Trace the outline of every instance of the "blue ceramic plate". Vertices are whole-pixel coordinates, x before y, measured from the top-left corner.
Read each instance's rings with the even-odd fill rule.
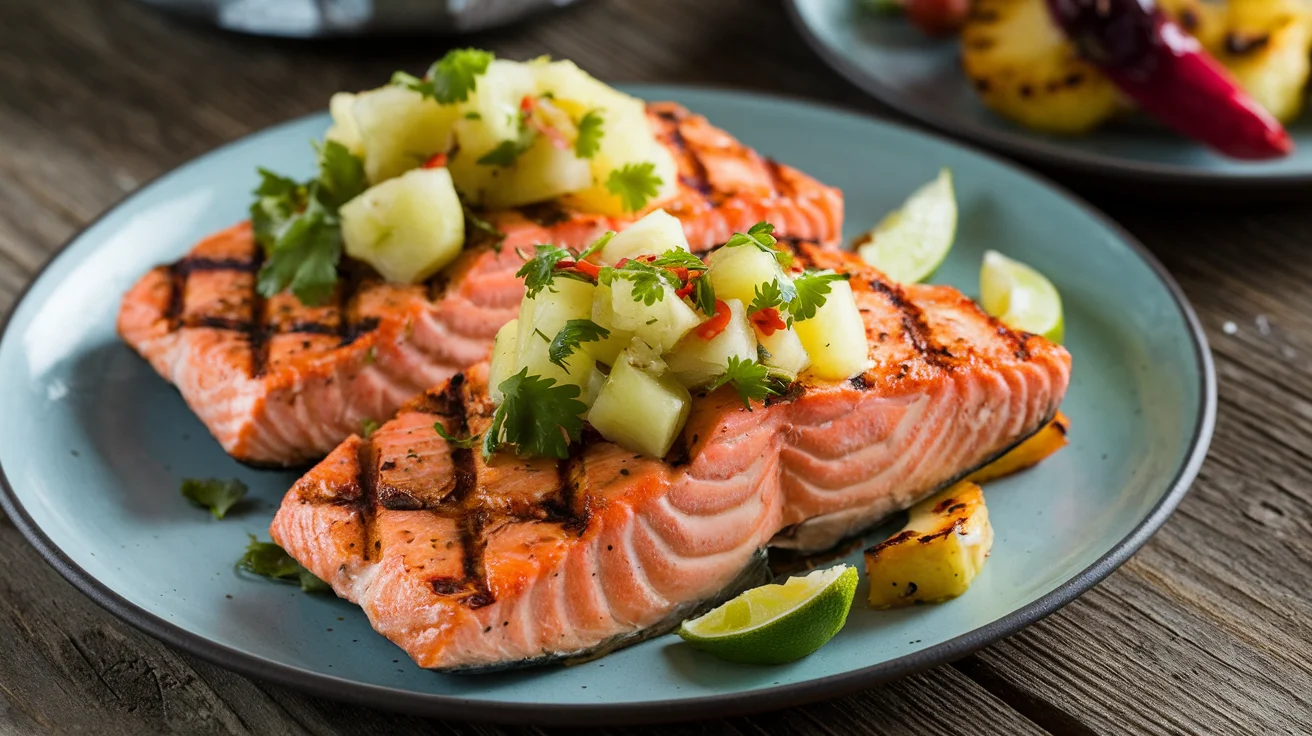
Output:
[[[955,38],[931,40],[900,17],[861,12],[858,0],[785,0],[796,26],[821,57],[832,67],[877,99],[935,128],[1041,164],[1154,182],[1220,186],[1268,187],[1312,183],[1312,115],[1305,114],[1288,127],[1297,147],[1293,154],[1277,161],[1254,163],[1226,159],[1193,142],[1146,121],[1132,120],[1107,126],[1082,137],[1056,137],[1035,132],[997,116],[981,104],[961,69],[959,41]]]
[[[1063,410],[1073,419],[1072,445],[1036,469],[987,488],[996,539],[990,563],[966,595],[951,603],[896,612],[873,612],[858,602],[844,631],[818,654],[784,667],[752,667],[719,662],[667,635],[591,663],[486,676],[449,676],[422,671],[369,627],[363,613],[348,603],[233,572],[250,533],[267,538],[267,526],[294,473],[252,470],[228,458],[170,388],[114,335],[115,309],[122,294],[148,267],[180,257],[198,237],[243,218],[257,164],[300,175],[312,170],[310,139],[324,133],[326,114],[296,120],[235,142],[177,169],[133,195],[76,238],[39,276],[14,311],[0,342],[0,463],[7,481],[4,510],[57,569],[97,602],[142,629],[180,648],[249,675],[364,704],[462,718],[555,722],[668,720],[764,709],[840,694],[957,658],[1044,616],[1093,585],[1130,556],[1167,517],[1196,475],[1212,430],[1215,402],[1214,377],[1203,335],[1177,287],[1143,249],[1097,213],[1051,186],[996,160],[925,135],[848,113],[772,98],[720,91],[651,87],[632,90],[646,98],[678,100],[765,152],[846,190],[850,237],[857,235],[945,165],[955,171],[962,213],[958,244],[936,278],[973,293],[983,250],[993,247],[1032,264],[1051,277],[1063,294],[1075,376]],[[249,484],[256,504],[219,522],[184,500],[177,489],[183,476],[239,477]]]

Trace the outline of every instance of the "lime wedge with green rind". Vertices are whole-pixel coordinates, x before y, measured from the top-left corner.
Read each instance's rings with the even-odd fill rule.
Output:
[[[955,238],[958,214],[951,172],[944,168],[937,178],[914,192],[899,209],[887,215],[863,240],[857,251],[864,260],[897,282],[914,283],[928,278],[949,254]]]
[[[1056,287],[1038,271],[1025,264],[991,250],[985,252],[980,275],[981,307],[1010,328],[1040,335],[1053,342],[1061,343],[1064,332],[1064,320],[1061,299]]]
[[[695,647],[725,660],[753,664],[782,664],[807,656],[825,644],[843,627],[853,601],[858,581],[857,569],[846,564],[832,568],[815,571],[803,577],[791,577],[785,583],[766,585],[750,590],[697,618],[684,622],[678,633],[686,641]]]

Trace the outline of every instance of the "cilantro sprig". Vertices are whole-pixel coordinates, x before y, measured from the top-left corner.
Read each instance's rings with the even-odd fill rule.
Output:
[[[850,274],[808,270],[793,279],[793,284],[796,294],[787,304],[790,320],[803,321],[813,318],[818,308],[825,304],[833,282],[850,280]]]
[[[271,297],[287,289],[308,306],[323,304],[334,293],[342,250],[342,240],[338,208],[367,188],[362,162],[337,141],[329,141],[317,147],[319,174],[308,182],[299,182],[264,169],[258,169],[261,178],[250,213],[255,238],[265,251],[266,259],[257,276],[257,288],[264,297]]]
[[[450,446],[462,449],[470,449],[478,445],[480,441],[479,436],[475,435],[464,438],[458,438],[450,434],[440,421],[433,424],[435,432],[446,441]]]
[[[650,162],[644,163],[631,163],[611,172],[605,184],[608,191],[620,198],[622,207],[626,212],[635,212],[644,208],[648,202],[658,194],[664,182],[655,172],[655,164]]]
[[[797,290],[792,281],[786,278],[782,278],[756,285],[754,298],[747,310],[749,314],[758,312],[768,308],[786,308],[797,295]]]
[[[442,104],[451,104],[466,101],[471,93],[476,90],[478,77],[484,74],[495,57],[492,52],[470,48],[452,50],[431,65],[425,77],[421,79],[402,71],[394,72],[391,84],[413,90]]]
[[[534,298],[544,289],[551,290],[551,284],[557,276],[565,276],[566,272],[558,271],[556,266],[562,261],[573,257],[569,250],[550,244],[539,244],[534,246],[535,252],[516,273],[516,277],[524,279],[527,297]]]
[[[775,257],[781,268],[788,268],[791,264],[793,258],[791,252],[776,247],[777,241],[773,234],[774,226],[768,222],[762,221],[752,226],[747,233],[736,233],[722,246],[728,248],[733,247],[752,246]]]
[[[591,244],[577,255],[577,260],[581,261],[585,260],[594,254],[602,250],[617,234],[615,230],[608,230],[599,237]]]
[[[245,552],[236,565],[239,569],[270,579],[298,583],[304,592],[331,592],[331,587],[301,565],[277,544],[270,542],[262,542],[252,535],[248,535],[250,540]]]
[[[768,367],[750,359],[742,359],[735,356],[730,356],[725,372],[709,385],[707,391],[713,391],[726,384],[731,385],[739,395],[748,411],[752,409],[751,404],[752,400],[763,400],[770,396],[782,395],[787,387],[789,380],[773,372]]]
[[[187,478],[182,481],[180,489],[181,495],[196,505],[209,510],[215,519],[222,520],[230,509],[244,498],[248,490],[246,484],[237,479],[226,480],[215,478],[203,479]]]
[[[571,384],[557,385],[554,379],[531,375],[526,367],[497,386],[504,397],[483,437],[482,453],[488,458],[503,445],[513,445],[520,456],[568,458],[568,443],[579,441],[583,425],[583,415],[588,406],[578,399],[581,393],[579,386]]]
[[[610,331],[589,319],[572,319],[567,321],[550,342],[548,348],[549,361],[568,373],[569,369],[565,362],[584,342],[593,342],[605,339],[610,336]]]
[[[577,135],[574,146],[576,156],[585,159],[592,159],[600,149],[601,140],[604,136],[603,126],[604,120],[598,110],[590,110],[580,119],[577,125]]]
[[[641,260],[629,260],[619,267],[605,267],[600,270],[598,280],[605,285],[612,285],[616,279],[623,279],[632,282],[631,293],[634,301],[641,302],[648,306],[652,305],[663,300],[667,285],[676,290],[682,285],[680,279],[668,269]]]

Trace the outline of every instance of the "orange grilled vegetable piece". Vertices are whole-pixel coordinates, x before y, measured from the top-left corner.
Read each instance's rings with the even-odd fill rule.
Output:
[[[976,483],[986,483],[1027,469],[1037,464],[1067,445],[1069,441],[1067,437],[1069,419],[1059,411],[1050,423],[1024,441],[990,464],[970,475],[967,480]]]

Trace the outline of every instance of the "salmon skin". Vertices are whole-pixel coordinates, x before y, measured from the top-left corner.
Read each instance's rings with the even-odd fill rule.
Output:
[[[424,285],[386,284],[369,272],[348,273],[327,306],[307,307],[286,292],[266,300],[254,290],[263,255],[247,222],[205,238],[181,261],[149,271],[125,296],[117,322],[120,336],[170,382],[230,455],[254,465],[295,466],[319,459],[365,422],[389,417],[407,399],[487,356],[496,330],[515,316],[524,288],[514,274],[538,242],[582,249],[608,229],[619,229],[636,218],[615,219],[579,212],[554,202],[484,215],[506,238],[495,248],[488,237],[470,244],[457,261]],[[770,220],[781,235],[838,244],[844,207],[841,194],[792,168],[763,157],[695,115],[672,103],[649,104],[649,119],[657,135],[679,162],[680,182],[676,195],[659,205],[681,220],[693,250],[706,251],[759,221]]]
[[[1049,422],[1064,397],[1070,376],[1070,355],[1042,337],[1010,331],[950,286],[895,285],[854,256],[802,243],[796,253],[801,265],[846,271],[864,318],[871,368],[841,383],[802,383],[748,412],[730,387],[697,396],[682,434],[664,460],[637,455],[587,432],[567,460],[527,459],[501,452],[486,461],[479,452],[451,446],[433,428],[439,422],[452,437],[484,433],[494,409],[487,393],[487,363],[481,363],[412,401],[368,439],[353,435],[289,490],[270,528],[274,540],[346,599],[361,605],[375,629],[406,651],[420,666],[445,671],[480,671],[605,653],[619,644],[670,629],[683,618],[734,591],[764,548],[797,540],[797,530],[823,521],[801,547],[820,549],[910,506],[993,459]]]

